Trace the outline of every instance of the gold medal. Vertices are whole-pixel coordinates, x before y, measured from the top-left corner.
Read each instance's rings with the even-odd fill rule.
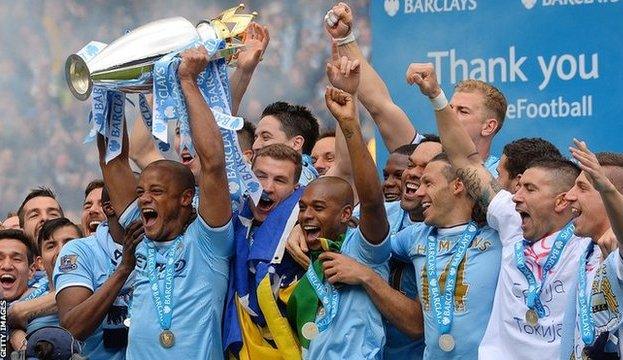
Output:
[[[161,346],[165,348],[170,348],[174,345],[175,341],[175,337],[172,331],[168,330],[163,330],[160,334],[160,338],[159,336]]]
[[[314,322],[307,322],[302,326],[301,330],[302,336],[308,340],[312,340],[318,335],[319,331],[319,330],[317,326]]]
[[[443,334],[439,337],[438,342],[440,349],[444,351],[445,352],[451,352],[455,347],[455,341],[452,335],[448,334]]]
[[[526,313],[525,318],[526,322],[532,326],[536,326],[538,324],[538,320],[539,318],[537,314],[533,309],[529,309]]]

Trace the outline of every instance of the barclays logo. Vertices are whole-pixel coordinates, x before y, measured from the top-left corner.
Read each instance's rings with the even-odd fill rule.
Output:
[[[400,8],[400,4],[399,0],[385,0],[384,3],[384,8],[387,14],[391,17],[395,16],[399,10]]]
[[[536,5],[537,1],[538,0],[521,0],[521,1],[525,8],[529,10],[533,8]]]
[[[586,5],[605,5],[610,4],[617,3],[621,0],[541,0],[541,6],[545,7],[554,6],[564,6],[571,5],[569,6]],[[539,1],[539,0],[521,0],[521,2],[527,10],[529,10],[535,7]]]

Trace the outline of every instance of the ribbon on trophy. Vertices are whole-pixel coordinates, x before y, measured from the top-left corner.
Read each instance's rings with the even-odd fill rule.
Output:
[[[168,137],[168,122],[178,121],[180,134],[180,149],[186,148],[193,157],[196,153],[192,142],[190,126],[185,102],[177,74],[177,70],[181,60],[179,54],[188,47],[205,46],[211,56],[226,46],[224,40],[211,39],[203,42],[197,41],[188,46],[164,56],[155,62],[151,73],[142,75],[139,79],[119,81],[110,86],[93,86],[93,101],[89,118],[92,127],[84,142],[94,141],[98,133],[107,137],[107,144],[105,160],[109,162],[121,153],[123,137],[125,94],[117,89],[123,86],[133,85],[146,82],[150,76],[153,81],[153,112],[150,108],[146,98],[143,94],[139,94],[139,106],[142,118],[158,145],[159,150],[166,151],[170,148]],[[242,155],[236,132],[243,126],[243,118],[231,116],[231,94],[225,59],[221,58],[209,62],[205,70],[199,74],[197,82],[203,96],[210,107],[221,133],[225,147],[226,169],[233,211],[240,209],[246,194],[257,204],[262,193],[261,185]],[[77,53],[88,62],[107,45],[99,42],[91,42]]]

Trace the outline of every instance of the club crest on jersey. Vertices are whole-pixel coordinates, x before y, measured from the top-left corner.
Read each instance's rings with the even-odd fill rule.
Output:
[[[77,269],[77,263],[78,255],[73,254],[71,255],[66,255],[62,256],[60,261],[59,270],[62,272],[67,272],[72,271]]]

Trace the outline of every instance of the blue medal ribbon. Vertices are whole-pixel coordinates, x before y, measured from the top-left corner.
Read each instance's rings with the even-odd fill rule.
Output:
[[[325,311],[325,315],[315,321],[319,331],[321,332],[328,328],[328,327],[337,314],[339,303],[339,293],[335,287],[329,283],[324,284],[316,274],[312,264],[310,264],[305,275],[309,280],[318,297],[321,301]]]
[[[592,254],[594,249],[594,244],[592,241],[585,251],[584,256],[580,258],[580,263],[578,269],[578,288],[579,318],[580,325],[579,329],[581,333],[582,339],[585,345],[591,345],[595,339],[595,327],[591,309],[591,288],[587,288],[587,273],[586,268],[587,262]]]
[[[439,280],[437,276],[437,235],[431,234],[427,237],[426,254],[426,261],[428,281],[430,292],[431,309],[433,309],[438,329],[441,334],[446,334],[450,332],[453,320],[454,304],[454,295],[458,271],[457,270],[467,251],[478,231],[475,221],[470,221],[458,240],[456,251],[450,262],[450,266],[447,274],[443,297],[441,295]]]
[[[560,231],[547,258],[542,270],[543,275],[540,284],[538,284],[534,275],[526,265],[524,253],[524,247],[530,244],[526,241],[519,241],[515,243],[515,258],[518,270],[524,275],[529,285],[525,301],[528,308],[536,311],[537,315],[541,318],[545,317],[546,313],[540,299],[540,295],[549,272],[557,263],[561,256],[566,245],[573,235],[575,226],[570,222]]]
[[[20,301],[27,301],[35,299],[41,296],[46,292],[49,290],[49,283],[46,282],[46,283],[37,288],[32,292],[25,298]]]
[[[150,284],[153,301],[157,311],[160,325],[162,330],[168,330],[171,328],[173,307],[174,305],[173,296],[175,265],[175,257],[177,248],[183,237],[179,236],[168,250],[165,256],[166,260],[164,275],[164,284],[162,293],[158,281],[158,275],[156,257],[157,251],[153,242],[147,242],[148,246],[147,253],[147,274]]]

